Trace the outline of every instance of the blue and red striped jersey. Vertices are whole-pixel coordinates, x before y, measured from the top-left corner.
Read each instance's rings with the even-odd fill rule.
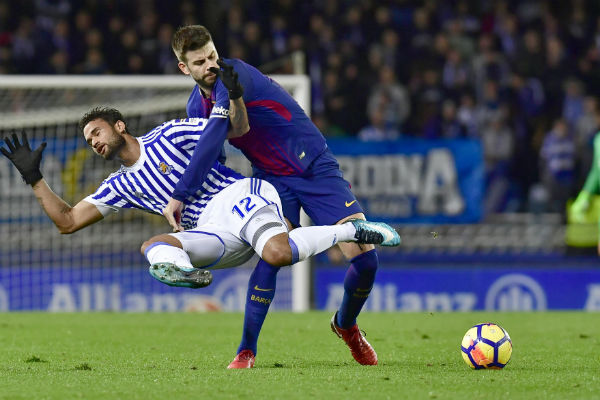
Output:
[[[243,136],[228,140],[231,144],[241,150],[255,167],[269,174],[280,175],[298,175],[305,171],[312,161],[327,148],[325,138],[290,94],[277,83],[250,65],[236,59],[226,59],[225,62],[233,66],[244,89],[243,97],[249,119],[250,131]],[[187,103],[187,116],[205,118],[210,115],[214,102],[222,96],[221,91],[226,90],[222,84],[215,86],[210,99],[205,98],[196,85]]]

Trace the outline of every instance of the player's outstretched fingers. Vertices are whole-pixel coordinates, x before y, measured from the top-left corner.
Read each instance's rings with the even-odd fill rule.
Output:
[[[28,150],[31,151],[30,145],[28,139],[26,132],[23,130],[21,133],[21,142],[24,147]],[[17,135],[15,134],[14,134],[15,136]]]
[[[16,134],[14,133],[10,136],[12,136],[12,143],[10,139],[11,138],[5,138],[4,140],[8,147],[9,147],[10,151],[14,153],[17,147],[20,147],[20,143],[19,142]]]
[[[10,152],[4,148],[4,146],[3,146],[1,147],[0,148],[0,152],[6,156],[6,157],[11,158],[13,149]],[[4,137],[3,140],[5,144],[9,147],[10,150],[11,146],[9,142],[9,138],[8,137]]]

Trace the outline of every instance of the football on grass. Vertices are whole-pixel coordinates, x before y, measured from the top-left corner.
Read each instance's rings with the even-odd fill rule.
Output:
[[[461,345],[461,352],[464,360],[472,369],[502,369],[509,362],[512,352],[512,342],[507,331],[498,325],[493,323],[480,323],[470,328],[464,336]]]

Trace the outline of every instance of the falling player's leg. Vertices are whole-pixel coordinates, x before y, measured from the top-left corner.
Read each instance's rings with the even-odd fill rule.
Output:
[[[156,236],[143,243],[141,251],[146,257],[150,264],[149,271],[150,275],[161,282],[171,286],[195,288],[201,288],[209,285],[212,281],[212,276],[211,271],[194,268],[188,254],[183,250],[181,241],[171,235],[166,234]],[[209,263],[216,259],[220,253],[218,248],[223,246],[213,238],[202,235],[202,246],[206,251],[206,262]]]
[[[156,279],[171,286],[199,288],[209,285],[212,280],[212,274],[206,268],[227,268],[241,265],[252,257],[254,253],[252,248],[232,233],[217,226],[205,225],[188,231],[159,235],[145,242],[142,246],[142,253],[145,254],[150,264],[149,272]]]
[[[241,232],[241,237],[253,246],[256,252],[265,261],[271,265],[280,267],[294,264],[326,250],[341,242],[352,242],[366,244],[379,244],[396,245],[400,243],[400,239],[395,230],[386,224],[361,220],[355,218],[344,223],[336,225],[301,227],[288,232],[275,207],[271,205],[263,208],[250,220]]]

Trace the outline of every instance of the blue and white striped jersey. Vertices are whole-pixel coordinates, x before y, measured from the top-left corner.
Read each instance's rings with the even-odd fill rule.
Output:
[[[207,123],[207,119],[197,118],[169,120],[138,139],[140,146],[140,157],[136,163],[129,167],[124,166],[104,180],[97,190],[83,200],[95,205],[104,216],[121,208],[136,208],[157,214],[161,214],[192,157],[197,141],[202,134]],[[181,223],[186,230],[195,227],[198,218],[206,205],[218,192],[244,176],[215,161],[201,188],[193,195],[185,199]]]

